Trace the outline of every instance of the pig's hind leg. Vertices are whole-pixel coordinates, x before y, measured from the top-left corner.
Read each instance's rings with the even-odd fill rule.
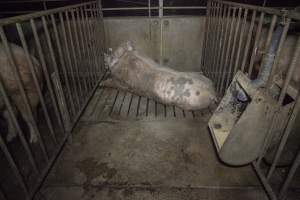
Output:
[[[17,131],[14,125],[12,118],[9,113],[7,109],[6,108],[3,112],[3,116],[5,119],[7,123],[8,128],[7,129],[7,134],[6,138],[7,142],[11,142],[16,136],[17,138]]]

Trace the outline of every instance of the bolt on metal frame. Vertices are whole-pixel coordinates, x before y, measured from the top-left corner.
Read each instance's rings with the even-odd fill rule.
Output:
[[[292,21],[300,22],[300,17],[299,13],[283,10],[279,10],[263,7],[249,5],[219,0],[209,0],[207,7],[206,31],[201,65],[203,72],[215,82],[219,96],[222,97],[237,70],[242,70],[250,79],[254,69],[254,63],[259,43],[262,38],[262,29],[264,20],[268,17],[271,19],[268,28],[267,35],[264,41],[264,52],[266,52],[270,44],[276,23],[280,23],[284,25],[283,33],[280,39],[279,44],[272,67],[272,71],[267,83],[266,90],[270,89],[276,69],[278,65],[283,47],[290,25]],[[262,168],[261,162],[265,154],[263,152],[261,157],[256,160],[252,164],[266,191],[270,199],[275,200],[283,198],[296,171],[300,164],[300,152],[295,160],[283,182],[284,182],[279,191],[275,191],[270,181],[275,171],[290,133],[294,125],[296,116],[298,114],[300,105],[299,87],[297,84],[297,94],[284,132],[281,136],[275,157],[266,174]],[[286,76],[283,82],[276,106],[280,109],[291,83],[292,76],[295,70],[300,53],[300,38],[299,35]],[[273,123],[269,131],[269,136],[265,144],[265,151],[266,151],[272,137],[272,128],[276,125]]]
[[[105,73],[104,64],[104,53],[105,49],[103,23],[103,17],[101,9],[101,4],[97,1],[93,1],[85,3],[19,16],[3,19],[0,20],[0,41],[3,45],[4,50],[8,60],[21,97],[24,105],[24,109],[28,116],[28,122],[33,126],[34,130],[38,137],[38,147],[34,147],[26,138],[26,130],[19,122],[15,107],[15,103],[11,97],[10,93],[5,84],[5,77],[0,77],[0,98],[3,99],[4,105],[7,115],[15,128],[24,151],[23,156],[27,158],[29,164],[23,167],[29,168],[33,172],[29,175],[35,178],[33,185],[28,182],[17,163],[18,159],[10,150],[4,137],[0,135],[0,147],[7,160],[7,164],[16,179],[22,191],[15,191],[23,195],[24,199],[32,199],[37,190],[53,164],[81,114]],[[11,43],[16,43],[8,38],[7,26],[15,27],[18,38],[15,42],[20,41],[19,45],[24,51],[26,64],[34,85],[41,107],[41,111],[39,118],[35,117],[35,110],[33,110],[29,96],[13,50]],[[37,74],[37,70],[34,65],[32,55],[39,61],[39,66],[42,76],[42,85]],[[1,198],[8,199],[9,195],[5,193],[5,190],[1,187],[0,194]],[[40,164],[37,158],[37,153],[43,158],[44,162]],[[32,36],[25,35],[25,28],[31,30]],[[45,128],[41,129],[40,118],[44,118],[44,124]],[[36,55],[31,54],[31,49],[35,49]],[[39,28],[37,24],[42,24]]]

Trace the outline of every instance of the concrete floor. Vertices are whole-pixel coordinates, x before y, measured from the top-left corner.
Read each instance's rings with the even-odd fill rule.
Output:
[[[87,109],[73,135],[72,141],[67,144],[39,193],[35,199],[48,200],[106,199],[111,200],[117,199],[144,200],[160,199],[165,200],[194,199],[233,200],[244,199],[248,200],[255,199],[263,200],[267,198],[252,168],[248,166],[238,168],[228,167],[218,161],[207,127],[207,122],[211,114],[209,110],[199,113],[195,112],[191,113],[175,108],[162,106],[151,111],[150,107],[143,98],[139,98],[135,107],[133,101],[136,97],[128,98],[131,106],[127,106],[127,93],[120,96],[120,92],[114,93],[112,89],[104,98],[105,91],[99,89]]]

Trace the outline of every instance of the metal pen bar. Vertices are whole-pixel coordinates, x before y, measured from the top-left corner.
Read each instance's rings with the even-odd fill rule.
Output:
[[[25,199],[29,200],[29,193],[28,188],[17,166],[13,158],[4,142],[1,136],[0,137],[0,146],[10,166],[18,181],[18,182],[24,191],[26,196],[25,195]]]
[[[75,50],[73,35],[72,29],[71,26],[68,12],[70,11],[66,11],[64,12],[66,19],[67,27],[70,45],[71,47],[71,53],[73,57],[73,62],[75,70],[73,70],[74,75],[76,75],[76,82],[75,86],[77,89],[77,86],[79,90],[76,91],[78,91],[79,99],[79,107],[81,107],[82,103],[81,101],[83,96],[84,96],[83,92],[82,87],[79,76],[79,70],[76,53]]]
[[[207,58],[206,56],[207,62],[206,66],[207,68],[208,75],[211,79],[212,70],[211,72],[211,61],[212,47],[211,45],[213,41],[213,34],[209,34],[208,37],[208,42],[209,46],[208,44],[206,51],[207,51]],[[213,31],[214,25],[214,18],[216,11],[215,5],[216,4],[212,3],[211,8],[210,25],[209,32],[211,33]]]
[[[215,82],[218,76],[218,72],[217,74],[218,70],[217,67],[218,59],[218,55],[220,47],[221,35],[221,30],[222,26],[221,28],[222,23],[221,25],[222,20],[225,10],[223,6],[225,5],[221,4],[219,5],[220,9],[220,12],[218,18],[217,32],[217,35],[215,48],[214,50],[215,54],[217,54],[215,58],[213,63],[213,67],[214,75],[213,79]]]
[[[212,50],[214,54],[217,51],[219,35],[218,33],[219,33],[221,11],[222,10],[221,8],[221,4],[217,4],[216,7],[217,5],[217,10],[215,18],[215,25],[214,30],[215,34],[213,35],[215,35],[213,39],[213,43],[212,45],[213,49]],[[212,80],[215,80],[216,75],[215,64],[216,59],[212,59],[211,67],[212,73]]]
[[[22,112],[27,112],[29,119],[27,120],[33,128],[36,135],[39,139],[39,144],[45,157],[47,161],[49,158],[49,156],[47,152],[43,141],[42,140],[40,133],[35,122],[29,101],[22,82],[21,77],[18,70],[16,62],[9,44],[2,26],[0,26],[0,36],[4,45],[5,52],[7,56],[14,75],[23,100],[25,105],[25,110]],[[20,109],[20,107],[17,108]]]
[[[91,29],[89,16],[87,10],[87,6],[84,6],[84,10],[87,29],[88,42],[88,46],[90,44],[92,46],[94,45],[92,41],[93,41],[92,31]],[[94,53],[95,53],[91,47],[87,50],[89,50],[90,54],[91,57],[90,57],[93,62],[94,63],[90,66],[92,71],[91,70],[91,75],[93,78],[93,86],[97,83],[97,79],[94,72],[95,68],[96,65],[97,67],[97,63],[96,62]]]
[[[101,48],[100,39],[99,41],[100,37],[99,31],[100,25],[99,27],[97,21],[99,20],[96,12],[95,11],[91,13],[93,21],[94,21],[94,37],[96,41],[94,45],[95,47],[95,52],[96,58],[95,58],[97,62],[96,61],[97,65],[95,71],[96,77],[98,81],[100,77],[99,74],[99,67],[100,69],[102,64],[101,61],[100,62],[99,57],[101,57],[101,53],[100,46]],[[97,5],[95,3],[94,5],[95,9]],[[93,4],[92,5],[93,7]]]
[[[254,162],[252,164],[253,168],[254,166],[255,171],[260,179],[270,199],[271,200],[278,200],[275,193],[274,192],[272,188],[268,182],[268,181],[265,176],[262,172],[261,168]]]
[[[59,112],[52,86],[49,76],[49,72],[48,71],[43,53],[40,42],[39,36],[38,36],[35,24],[34,19],[31,19],[30,21],[32,32],[33,30],[33,34],[38,53],[41,66],[43,70],[45,79],[50,96],[51,100],[53,104],[55,114],[60,127],[62,128],[64,127],[62,124],[61,118]]]
[[[270,88],[272,84],[273,77],[278,66],[281,56],[281,54],[285,40],[286,39],[289,28],[291,21],[291,19],[289,18],[287,19],[283,18],[284,22],[284,27],[279,43],[275,57],[275,59],[271,70],[270,75],[267,81],[266,88],[270,89]]]
[[[230,21],[230,14],[232,9],[233,11],[233,8],[228,7],[226,21],[224,38],[223,42],[221,55],[220,60],[220,77],[217,84],[217,91],[220,95],[221,93],[221,85],[225,70],[226,70],[225,63],[225,55],[226,51],[225,50],[227,46],[228,44],[229,46],[228,40],[230,36],[229,37],[229,33],[230,27],[229,29]]]
[[[19,35],[19,38],[21,42],[23,49],[24,49],[27,62],[28,66],[29,66],[30,72],[38,94],[41,105],[50,133],[51,136],[55,143],[57,144],[57,138],[54,131],[52,122],[46,105],[45,100],[42,93],[39,81],[37,77],[36,70],[34,67],[32,59],[33,59],[29,54],[28,48],[23,31],[21,25],[18,23],[16,23],[17,30]]]
[[[201,67],[201,71],[203,71],[203,73],[206,73],[205,63],[206,57],[206,55],[207,42],[208,28],[209,26],[208,19],[210,11],[210,1],[208,1],[207,6],[205,21],[205,31],[204,38],[203,42],[204,40],[202,55]]]
[[[235,30],[233,41],[233,43],[230,57],[229,66],[229,70],[228,75],[226,81],[226,87],[225,87],[226,89],[229,85],[234,74],[232,72],[233,66],[233,62],[234,58],[237,59],[239,58],[235,57],[235,54],[237,39],[238,32],[240,28],[240,23],[242,11],[242,8],[239,8]]]
[[[296,46],[293,57],[291,61],[291,63],[289,67],[288,72],[286,77],[282,88],[281,91],[278,102],[278,105],[282,105],[284,98],[286,94],[287,89],[294,73],[295,73],[295,68],[300,66],[297,66],[297,60],[299,59],[300,55],[300,37],[299,35],[297,41]]]
[[[86,50],[86,47],[84,41],[83,34],[83,30],[82,17],[81,19],[79,9],[81,8],[76,8],[77,21],[79,30],[80,45],[82,49],[81,48],[82,55],[82,59],[81,64],[82,62],[81,70],[83,74],[83,76],[85,83],[85,87],[87,94],[88,92],[88,91],[92,89],[92,87],[88,79],[88,74],[86,72],[86,66],[85,64],[89,62],[88,59],[85,54]]]
[[[259,45],[259,41],[262,29],[263,22],[265,13],[262,12],[260,15],[258,26],[254,42],[254,47],[253,47],[250,59],[250,62],[248,70],[248,77],[250,78],[252,73],[255,59],[257,51],[258,45]]]
[[[217,89],[219,84],[220,84],[222,77],[222,73],[221,75],[223,65],[222,62],[222,53],[225,46],[226,33],[227,29],[227,24],[228,20],[226,20],[226,17],[229,15],[230,9],[228,6],[224,5],[224,11],[222,19],[222,23],[220,43],[220,48],[218,49],[217,58],[216,57],[217,63],[217,74],[216,85]]]
[[[72,10],[71,13],[71,19],[72,19],[75,38],[75,45],[76,47],[74,50],[75,54],[77,52],[78,58],[79,59],[75,59],[79,61],[77,63],[78,65],[78,76],[81,84],[82,82],[83,84],[83,86],[82,87],[84,91],[82,91],[83,93],[83,97],[86,97],[87,93],[87,85],[85,81],[85,77],[83,72],[82,74],[83,65],[82,67],[84,57],[83,57],[82,53],[82,49],[79,42],[78,32],[78,28],[77,26],[78,22],[75,17],[75,10]],[[76,50],[75,49],[78,49],[77,50],[76,52]]]
[[[300,14],[296,12],[291,11],[281,10],[278,9],[265,7],[252,5],[248,4],[245,4],[228,1],[218,0],[213,0],[216,2],[221,2],[228,5],[237,7],[241,7],[249,9],[258,11],[259,12],[263,12],[269,14],[275,14],[279,16],[287,17],[292,18],[299,20],[300,20]]]
[[[89,40],[87,31],[88,31],[84,9],[84,7],[81,7],[80,9],[81,13],[83,29],[83,35],[85,43],[86,50],[85,54],[86,53],[89,64],[87,68],[88,71],[87,72],[88,77],[90,85],[90,88],[93,88],[93,83],[94,85],[93,81],[94,82],[92,74],[90,70],[91,70],[91,67],[93,63],[91,58],[89,46],[88,47]]]
[[[54,32],[56,44],[58,52],[60,62],[67,90],[68,99],[67,103],[68,101],[70,105],[70,110],[67,114],[69,119],[69,124],[71,120],[71,117],[75,115],[76,112],[74,103],[71,91],[70,82],[70,80],[69,80],[66,68],[66,62],[63,55],[62,48],[59,35],[58,32],[54,14],[51,14],[51,20]],[[40,50],[41,51],[42,51],[41,47]],[[36,32],[35,34],[37,34]]]
[[[17,117],[16,115],[9,99],[9,97],[5,90],[4,86],[1,79],[0,80],[0,90],[1,96],[0,98],[2,98],[6,107],[8,111],[9,116],[13,123],[13,124],[15,127],[19,136],[21,142],[24,148],[27,155],[28,155],[29,161],[31,164],[33,168],[34,173],[37,175],[39,175],[39,171],[38,167],[31,150],[24,136],[24,134],[18,122]]]
[[[74,117],[79,109],[80,107],[79,96],[78,91],[76,86],[76,82],[74,74],[73,67],[71,59],[71,57],[69,49],[69,43],[68,43],[66,31],[64,22],[63,15],[62,13],[59,13],[59,17],[61,25],[63,36],[63,42],[65,47],[65,51],[67,59],[68,71],[69,69],[71,73],[71,77],[73,88],[72,94],[74,92],[73,98],[69,100],[71,101],[75,98],[76,105],[74,115],[71,117]],[[72,122],[73,124],[73,120],[72,118]]]
[[[210,19],[211,5],[211,1],[208,1],[207,6],[206,20],[205,25],[206,26],[204,40],[204,47],[202,55],[202,68],[205,75],[207,75],[207,52],[208,40],[209,34],[208,36],[210,25]]]
[[[104,47],[102,39],[104,34],[103,30],[104,30],[102,26],[103,20],[101,17],[101,13],[100,12],[96,12],[96,15],[99,25],[97,25],[99,37],[97,37],[98,39],[98,48],[99,56],[98,54],[100,64],[102,65],[98,67],[98,77],[99,79],[102,73],[103,75],[104,67],[104,54],[103,45]],[[96,4],[95,6],[97,6]]]
[[[239,63],[241,59],[240,54],[241,56],[241,50],[243,42],[245,31],[247,23],[248,9],[245,9],[243,19],[243,24],[242,26],[240,35],[239,39],[237,52],[236,59],[234,66],[234,72],[232,73],[236,74],[238,69],[239,67],[240,69]]]
[[[226,90],[225,81],[227,77],[228,79],[229,73],[228,69],[229,67],[229,61],[230,51],[232,46],[231,42],[232,44],[233,29],[235,21],[236,21],[235,16],[237,8],[233,8],[233,12],[232,17],[234,19],[231,19],[230,28],[229,39],[227,44],[227,48],[225,57],[224,68],[223,75],[222,79],[221,86],[220,90],[223,95],[225,88]]]
[[[250,25],[248,33],[248,35],[245,48],[243,57],[242,61],[241,70],[243,72],[245,72],[246,66],[246,62],[248,58],[248,54],[250,46],[252,34],[253,34],[253,30],[256,16],[256,10],[253,10],[252,12],[252,16]]]
[[[61,12],[82,6],[91,4],[95,2],[96,1],[90,1],[92,2],[88,2],[74,5],[68,6],[52,9],[51,9],[44,11],[36,12],[24,15],[17,16],[13,17],[0,19],[0,26],[2,26],[12,24],[18,22],[26,21],[34,18],[38,18],[44,16]]]
[[[292,165],[289,170],[288,174],[280,190],[279,195],[278,194],[279,199],[284,199],[284,195],[285,195],[288,188],[296,172],[300,165],[300,151],[299,151]]]
[[[269,179],[272,175],[278,162],[289,135],[293,127],[295,120],[296,117],[298,113],[298,110],[300,106],[300,99],[298,95],[297,100],[297,101],[294,107],[293,112],[290,119],[289,119],[287,127],[282,137],[278,148],[276,152],[275,157],[271,166],[271,167],[268,172],[267,178]],[[300,36],[298,36],[298,38],[296,48],[289,68],[287,76],[278,101],[278,104],[281,105],[286,94],[286,91],[292,76],[297,65],[297,59],[299,58],[300,52]]]

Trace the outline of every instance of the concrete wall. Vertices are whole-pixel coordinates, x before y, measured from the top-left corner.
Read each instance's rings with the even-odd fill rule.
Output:
[[[205,25],[205,17],[184,17],[170,17],[161,19],[157,18],[151,18],[153,19],[139,17],[105,18],[105,22],[107,47],[115,48],[124,41],[131,40],[136,44],[137,49],[149,56],[158,62],[162,63],[162,64],[181,71],[199,71],[202,52],[202,44],[204,39]]]

